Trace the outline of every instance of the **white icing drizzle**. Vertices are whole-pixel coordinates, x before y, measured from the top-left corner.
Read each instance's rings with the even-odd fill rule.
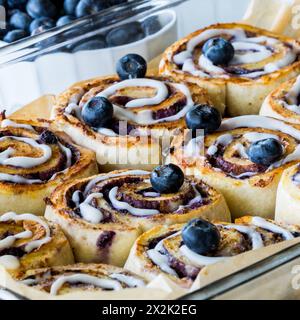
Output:
[[[72,163],[72,151],[59,142],[58,143],[58,144],[60,148],[64,153],[66,157],[67,161],[66,159],[66,168],[67,168],[71,167]]]
[[[25,247],[25,252],[29,253],[47,243],[51,241],[51,232],[49,227],[48,224],[39,217],[32,214],[27,213],[19,215],[13,212],[9,212],[7,213],[6,213],[0,217],[0,222],[7,222],[11,220],[15,222],[22,221],[31,221],[35,222],[39,224],[44,228],[45,232],[45,237],[42,239],[38,240],[34,240],[27,243]],[[31,234],[28,238],[32,236]]]
[[[110,275],[110,278],[114,279],[126,284],[127,286],[132,288],[139,287],[143,287],[145,286],[145,282],[142,280],[135,277],[123,274],[117,273],[115,273]]]
[[[28,179],[18,175],[14,175],[2,173],[0,173],[0,181],[4,181],[9,182],[20,184],[36,184],[41,183],[44,181],[37,179]]]
[[[177,277],[178,276],[175,270],[170,267],[168,263],[168,257],[159,252],[155,249],[151,249],[147,251],[147,254],[151,261],[156,265],[163,271],[169,274]]]
[[[266,230],[268,230],[274,233],[276,233],[282,235],[285,240],[290,240],[294,239],[294,238],[293,234],[289,231],[283,228],[264,219],[260,217],[253,217],[251,220],[251,224]]]
[[[34,215],[30,214],[24,214],[18,215],[13,212],[8,212],[0,217],[0,222],[7,222],[11,220],[16,222],[19,221],[33,221],[39,224],[44,228],[45,232],[45,236],[43,239],[30,241],[26,244],[24,249],[27,254],[47,243],[51,240],[51,233],[49,227],[45,221],[38,217]],[[7,249],[13,246],[14,243],[19,239],[30,239],[32,236],[32,232],[28,230],[22,232],[15,235],[9,236],[5,238],[0,241],[0,250]],[[19,259],[12,255],[6,255],[1,257],[0,258],[0,264],[8,269],[15,269],[19,268],[20,264]]]
[[[50,290],[50,294],[55,296],[65,283],[69,283],[74,284],[80,283],[97,287],[105,289],[118,290],[122,289],[122,288],[121,284],[117,281],[109,279],[101,279],[97,277],[88,275],[86,274],[72,274],[74,275],[66,276],[62,276],[56,279],[53,283]]]
[[[15,270],[19,268],[20,266],[20,264],[19,259],[11,255],[3,255],[5,256],[0,256],[0,265],[1,265],[5,268],[9,270]]]
[[[111,189],[109,193],[109,198],[114,208],[118,210],[126,210],[130,213],[135,216],[148,216],[155,215],[161,213],[157,210],[153,209],[146,209],[136,208],[132,206],[126,202],[124,202],[117,200],[116,196],[117,196],[118,187],[115,187]]]
[[[280,139],[277,135],[273,134],[264,133],[256,132],[248,132],[250,133],[245,133],[243,136],[246,140],[252,143],[253,143],[267,139],[274,139],[278,141],[280,141]]]
[[[153,198],[160,197],[161,195],[160,193],[154,192],[144,192],[143,195],[144,197],[148,197]]]
[[[30,125],[25,124],[17,123],[9,119],[5,119],[1,121],[1,128],[10,127],[20,128],[27,129],[33,131],[35,131],[33,127]]]
[[[212,156],[218,151],[218,146],[221,145],[225,147],[230,144],[233,140],[233,136],[230,134],[226,134],[219,136],[216,140],[214,144],[215,145],[210,146],[207,151],[207,155]]]
[[[10,157],[14,152],[14,148],[9,148],[0,154],[0,165],[9,165],[24,168],[31,168],[42,164],[46,162],[51,158],[52,154],[52,149],[47,145],[38,143],[34,140],[30,138],[9,136],[0,138],[0,142],[10,139],[23,142],[30,145],[35,148],[41,149],[43,153],[43,156],[35,158],[31,157]]]
[[[201,154],[201,152],[204,148],[204,136],[198,136],[198,137],[191,139],[188,143],[184,148],[184,156],[187,157],[194,158],[199,157]]]
[[[223,225],[221,226],[227,229],[234,229],[241,233],[248,235],[251,240],[252,244],[252,250],[260,249],[260,248],[264,247],[264,243],[261,234],[251,227],[240,225],[230,224],[232,225]]]
[[[196,253],[191,250],[185,245],[184,244],[181,248],[180,246],[180,251],[191,263],[193,265],[200,268],[204,266],[210,265],[228,259],[228,257],[211,257],[200,255]]]
[[[89,182],[85,188],[84,193],[85,197],[89,191],[98,183],[106,180],[112,178],[120,177],[130,175],[149,175],[150,173],[151,172],[140,170],[128,170],[130,171],[126,171],[119,173],[113,174],[109,174],[98,176],[93,179]]]
[[[98,209],[90,205],[90,203],[93,199],[97,198],[99,199],[103,198],[103,194],[101,193],[92,193],[86,198],[84,202],[79,205],[80,212],[83,219],[91,223],[96,224],[100,223],[103,220],[104,216],[100,209]]]
[[[98,131],[97,132],[100,134],[104,135],[105,136],[116,137],[119,135],[117,134],[112,130],[107,128],[100,128],[96,130]]]
[[[191,39],[187,44],[187,49],[173,56],[173,62],[178,65],[182,65],[182,71],[190,73],[195,76],[206,77],[228,77],[227,73],[222,67],[216,66],[203,55],[203,54],[199,56],[198,66],[196,66],[192,58],[194,49],[200,44],[212,38],[224,35],[229,35],[230,37],[234,37],[232,44],[235,49],[235,53],[234,57],[230,63],[231,66],[246,64],[257,63],[266,59],[272,56],[272,50],[266,46],[272,46],[280,42],[277,39],[263,36],[248,38],[243,29],[208,29]],[[281,59],[275,62],[266,64],[262,71],[255,71],[241,75],[241,77],[254,78],[270,73],[274,72],[293,63],[296,59],[297,54],[299,50],[296,48],[291,49],[287,47],[287,51]],[[168,60],[172,61],[172,56],[170,56]],[[264,42],[267,44],[262,44]]]
[[[136,99],[129,102],[124,106],[127,108],[132,108],[143,107],[147,105],[155,105],[159,104],[167,98],[168,94],[168,88],[163,82],[151,79],[140,78],[138,79],[131,79],[122,81],[115,84],[109,87],[103,91],[96,95],[99,97],[103,97],[108,98],[114,94],[118,90],[130,87],[151,87],[156,89],[156,93],[154,97],[148,98]]]
[[[77,208],[80,204],[80,196],[81,192],[80,190],[76,190],[73,194],[72,196],[72,200],[73,202],[76,206]]]

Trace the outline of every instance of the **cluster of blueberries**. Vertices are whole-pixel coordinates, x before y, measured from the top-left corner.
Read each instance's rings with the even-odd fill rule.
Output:
[[[5,30],[0,30],[1,40],[11,43],[31,35],[35,35],[53,28],[68,24],[77,19],[86,16],[97,13],[112,6],[128,2],[128,0],[0,0],[0,5],[4,6],[6,10],[7,20],[7,26]],[[107,34],[98,36],[87,40],[79,45],[79,48],[75,48],[74,51],[84,50],[103,49],[101,48],[123,45],[140,40],[147,36],[155,33],[161,29],[161,25],[158,19],[153,16],[141,22],[136,21],[110,30]]]

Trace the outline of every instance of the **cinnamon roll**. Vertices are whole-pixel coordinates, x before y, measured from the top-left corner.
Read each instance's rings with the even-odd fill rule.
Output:
[[[20,277],[27,269],[40,268],[50,266],[56,266],[74,263],[73,253],[67,239],[58,225],[48,222],[43,218],[28,213],[22,214],[17,214],[12,211],[0,216],[0,265],[6,269],[15,277]]]
[[[85,177],[98,173],[94,152],[75,145],[71,141],[65,134],[55,132],[51,130],[48,122],[36,122],[14,121],[6,119],[1,122],[0,133],[0,214],[9,211],[13,211],[18,213],[29,212],[39,215],[43,215],[45,210],[45,204],[43,199],[47,196],[61,183],[70,179]]]
[[[299,164],[289,168],[283,172],[278,188],[276,202],[276,206],[275,219],[280,222],[300,225],[300,188],[300,168]]]
[[[142,278],[126,270],[117,267],[101,264],[77,264],[67,266],[53,267],[41,269],[28,270],[18,281],[23,284],[32,288],[57,297],[62,297],[71,294],[80,294],[82,300],[86,294],[93,293],[100,293],[104,291],[116,291],[129,288],[142,288],[146,286],[146,281]]]
[[[167,194],[161,194],[154,190],[150,181],[150,173],[146,171],[134,170],[125,170],[103,174],[93,177],[63,184],[56,189],[47,201],[46,218],[60,225],[70,241],[77,262],[100,262],[119,266],[123,266],[134,242],[141,233],[156,225],[168,225],[185,222],[196,217],[203,217],[210,220],[217,219],[230,221],[230,215],[223,196],[201,181],[191,178],[185,178],[178,192]]]
[[[247,25],[233,23],[231,24],[216,24],[195,32],[174,44],[165,51],[160,66],[160,74],[171,77],[178,82],[182,81],[199,85],[207,90],[215,106],[226,111],[228,115],[233,116],[252,114],[258,114],[260,108],[265,97],[280,84],[296,76],[300,73],[299,51],[300,43],[293,39],[271,33],[265,30]]]
[[[145,78],[121,80],[117,77],[111,76],[83,82],[70,88],[59,96],[54,111],[53,117],[58,128],[70,135],[75,142],[96,152],[97,159],[103,171],[107,172],[118,169],[124,169],[130,166],[140,169],[151,169],[161,163],[161,140],[164,135],[168,135],[170,139],[176,129],[185,127],[185,114],[196,104],[208,104],[209,100],[205,90],[193,85],[189,85],[174,83],[164,78]],[[100,98],[105,98],[106,104],[112,104],[113,111],[108,111],[106,124],[101,121],[102,113],[97,116],[96,111]],[[86,106],[91,106],[92,121],[86,121],[83,112]]]
[[[187,175],[194,175],[213,187],[224,195],[232,215],[238,217],[247,214],[273,218],[275,210],[276,194],[280,178],[284,170],[300,161],[300,128],[295,125],[289,124],[276,119],[255,115],[250,116],[242,116],[224,120],[217,131],[202,137],[198,137],[185,142],[182,136],[178,136],[174,141],[167,160],[180,166]]]
[[[300,124],[300,100],[299,102],[300,94],[300,75],[298,77],[284,83],[275,90],[268,95],[263,104],[260,111],[260,115],[267,116],[275,118],[292,123],[296,124]]]
[[[146,280],[151,281],[160,274],[163,274],[180,286],[187,288],[191,286],[200,272],[204,272],[205,267],[217,263],[221,263],[235,256],[249,251],[258,249],[287,240],[291,240],[300,236],[300,230],[299,226],[291,226],[281,225],[270,220],[266,220],[260,217],[243,217],[234,224],[217,222],[213,224],[199,219],[192,220],[186,225],[161,226],[153,228],[139,237],[132,248],[128,259],[125,265],[125,268],[143,276]]]

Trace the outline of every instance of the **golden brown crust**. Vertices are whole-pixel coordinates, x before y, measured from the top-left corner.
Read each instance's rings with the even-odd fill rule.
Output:
[[[32,237],[30,238],[17,240],[10,248],[8,252],[4,251],[0,252],[0,257],[4,255],[13,255],[16,251],[17,256],[22,255],[19,259],[19,268],[8,270],[14,278],[21,278],[28,269],[48,267],[49,266],[56,266],[68,264],[72,264],[74,260],[72,251],[68,241],[61,229],[58,225],[47,221],[47,223],[50,229],[50,241],[44,244],[38,248],[28,253],[25,252],[25,245],[32,241],[41,240],[46,236],[44,227],[38,223],[28,220],[17,222],[10,221],[6,222],[0,222],[0,239],[4,239],[10,235],[18,234],[24,231],[32,231]],[[40,217],[44,222],[46,220]]]
[[[0,165],[0,172],[6,174],[15,175],[31,180],[40,180],[40,182],[34,183],[15,183],[4,181],[0,181],[0,213],[4,213],[8,211],[13,211],[21,213],[25,211],[34,213],[40,215],[44,214],[45,205],[43,199],[53,191],[55,187],[66,181],[77,178],[89,176],[98,172],[97,164],[95,158],[95,154],[91,151],[75,145],[67,135],[61,132],[53,131],[50,121],[19,121],[13,121],[18,124],[28,125],[32,126],[34,130],[26,128],[20,128],[12,126],[5,126],[0,129],[0,135],[3,137],[15,136],[17,137],[30,138],[38,142],[41,133],[46,130],[51,130],[55,135],[61,144],[71,150],[73,162],[69,168],[65,168],[67,161],[66,156],[61,148],[58,144],[54,144],[50,145],[52,152],[51,158],[46,162],[40,165],[29,168],[22,168],[11,166]],[[13,147],[17,156],[41,157],[41,153],[38,149],[24,143],[8,139],[1,142],[1,149],[5,150],[9,147]]]
[[[175,54],[180,52],[185,49],[187,42],[196,36],[209,29],[233,29],[240,28],[255,35],[271,37],[280,40],[282,43],[298,47],[299,48],[300,44],[297,40],[272,33],[268,31],[251,26],[237,23],[229,23],[227,24],[216,24],[197,31],[178,41],[168,48],[164,54],[160,66],[160,74],[168,76],[178,82],[182,81],[196,84],[208,90],[212,100],[216,106],[224,110],[226,105],[228,115],[235,116],[245,114],[257,114],[262,103],[265,97],[281,83],[292,78],[300,73],[300,63],[298,60],[290,65],[269,74],[263,75],[254,79],[250,79],[245,77],[213,78],[206,78],[192,75],[186,72],[182,72],[179,68],[171,59]]]
[[[298,140],[281,131],[277,131],[261,128],[238,128],[232,130],[214,133],[206,136],[204,140],[204,154],[195,154],[191,156],[184,151],[183,142],[184,136],[178,136],[174,139],[167,162],[175,163],[180,166],[187,175],[193,175],[200,178],[207,183],[223,194],[234,218],[245,214],[260,215],[264,217],[273,218],[275,210],[276,193],[280,178],[284,170],[299,162],[296,158],[274,168],[261,167],[236,153],[237,144],[241,144],[247,149],[249,143],[244,140],[243,135],[249,132],[276,135],[285,147],[285,151],[284,158],[294,153],[297,149],[299,144]],[[221,152],[212,157],[207,154],[209,147],[214,145],[217,138],[228,133],[234,137],[233,141]],[[299,126],[288,124],[290,126],[299,130]],[[243,176],[243,174],[249,174],[249,176]]]
[[[196,179],[187,179],[180,192],[168,195],[161,195],[156,199],[143,196],[139,193],[150,188],[149,182],[145,182],[150,175],[129,174],[128,170],[112,172],[108,175],[116,175],[98,183],[87,193],[81,201],[87,198],[89,194],[98,193],[107,194],[104,198],[99,200],[94,204],[105,216],[103,222],[96,224],[91,223],[81,218],[78,214],[78,207],[71,206],[71,198],[75,191],[79,190],[83,191],[89,182],[107,176],[105,174],[64,184],[58,187],[47,201],[46,217],[52,221],[59,223],[68,236],[73,247],[78,261],[91,262],[101,262],[113,264],[120,266],[125,262],[132,244],[141,233],[157,225],[168,225],[186,222],[193,218],[200,217],[211,220],[221,219],[230,222],[230,214],[223,197],[213,189]],[[117,210],[111,204],[107,196],[114,186],[119,186],[117,197],[122,201],[140,209],[153,208],[159,212],[153,215],[139,216]],[[193,183],[201,192],[204,198],[194,207],[179,207],[186,204],[194,198]],[[108,236],[108,232],[112,236],[107,247],[99,247],[99,241],[102,233]],[[122,246],[122,254],[119,253]]]

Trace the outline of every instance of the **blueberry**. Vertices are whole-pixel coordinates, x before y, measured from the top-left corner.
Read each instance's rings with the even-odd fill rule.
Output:
[[[18,29],[10,31],[4,36],[3,40],[4,42],[11,43],[19,40],[26,37],[27,35],[27,34],[24,30]]]
[[[55,134],[48,130],[44,130],[46,131],[43,131],[39,138],[39,139],[41,143],[50,144],[55,144],[59,141],[58,140]]]
[[[157,33],[162,27],[160,22],[157,16],[152,16],[142,22],[141,25],[144,31],[147,36]]]
[[[99,12],[104,9],[108,8],[109,5],[108,4],[106,0],[80,0],[76,8],[76,15],[78,18],[89,15],[95,14]]]
[[[76,11],[76,8],[79,2],[79,0],[65,0],[64,3],[64,9],[67,15],[75,15]]]
[[[219,111],[215,108],[211,106],[207,105],[197,105],[186,114],[186,121],[187,127],[195,132],[196,130],[200,130],[200,129],[204,130],[204,133],[207,134],[211,133],[215,131],[220,127],[222,119],[222,117]]]
[[[58,14],[57,9],[55,5],[49,0],[29,0],[26,7],[27,13],[33,18],[48,17],[53,18]]]
[[[94,128],[98,128],[105,127],[111,120],[113,116],[113,106],[108,99],[107,99],[103,97],[95,97],[91,99],[84,105],[84,106],[82,110],[82,117],[85,122],[85,123]]]
[[[55,22],[53,19],[45,17],[41,17],[41,18],[34,19],[31,23],[29,29],[30,32],[32,33],[39,28],[43,30],[43,31],[48,30],[54,27],[55,27]],[[37,33],[41,33],[39,32],[37,32]],[[36,35],[36,31],[35,33]]]
[[[280,142],[277,140],[273,138],[269,138],[262,140],[258,141],[251,144],[247,151],[247,153],[251,161],[254,163],[266,166],[269,166],[278,160],[283,154],[283,148]]]
[[[6,0],[8,8],[13,9],[21,9],[25,8],[27,1],[28,0]],[[5,4],[5,1],[4,2]]]
[[[139,55],[135,54],[128,54],[120,59],[117,63],[116,69],[117,73],[122,80],[130,79],[135,78],[143,78],[145,75],[147,71],[147,64],[144,58]]]
[[[119,46],[134,42],[143,39],[145,36],[143,29],[140,23],[138,22],[133,22],[113,29],[108,33],[106,37],[106,41],[109,47]]]
[[[16,11],[11,17],[9,22],[11,27],[15,29],[17,29],[28,30],[32,19],[27,13],[19,11]]]
[[[181,169],[177,166],[173,164],[167,164],[169,165],[165,165],[157,167],[152,171],[150,179],[151,183],[152,186],[154,190],[162,194],[168,194],[178,192],[179,188],[180,189],[184,182],[184,174]]]
[[[227,65],[233,58],[235,53],[234,48],[230,42],[222,38],[214,38],[209,40],[208,40],[204,45],[202,50],[205,56],[210,60],[216,65]]]
[[[66,25],[70,23],[76,19],[74,16],[67,15],[65,16],[60,17],[57,21],[56,26],[58,26],[58,27]]]
[[[194,219],[189,222],[182,230],[182,238],[184,243],[189,249],[198,254],[202,255],[206,255],[210,253],[215,251],[218,247],[220,242],[221,237],[219,231],[216,226],[209,222],[201,219]]]
[[[106,46],[105,40],[101,37],[96,38],[98,39],[94,39],[86,41],[80,44],[76,45],[72,51],[74,53],[80,51],[89,50],[93,50],[105,48]]]

